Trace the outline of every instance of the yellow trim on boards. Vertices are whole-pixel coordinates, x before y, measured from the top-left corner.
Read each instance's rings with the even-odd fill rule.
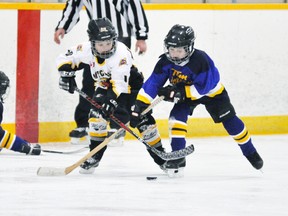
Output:
[[[240,117],[246,125],[246,127],[252,136],[255,135],[263,135],[284,134],[288,134],[288,115],[284,115],[282,116],[258,116]],[[56,142],[69,142],[69,132],[76,127],[75,122],[39,122],[39,143]],[[198,137],[224,136],[228,136],[227,132],[223,128],[222,124],[215,124],[211,118],[189,118],[187,128],[187,138]],[[158,119],[157,123],[160,134],[162,138],[168,138],[168,119]],[[15,133],[15,124],[2,124],[2,127],[12,133]],[[128,133],[124,139],[136,139]],[[134,131],[138,134],[137,130]]]
[[[143,3],[144,10],[288,10],[288,4],[282,3],[261,3],[257,4],[249,3],[245,4],[239,3],[232,3],[228,4],[222,3],[193,3],[195,4],[189,3],[177,3],[171,4],[167,3]],[[8,9],[29,10],[63,10],[65,3],[0,3],[0,9]]]

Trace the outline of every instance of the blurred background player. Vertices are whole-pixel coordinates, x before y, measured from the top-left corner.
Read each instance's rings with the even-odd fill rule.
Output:
[[[120,0],[116,1],[86,0],[71,0],[66,2],[65,8],[63,10],[62,16],[56,28],[54,36],[54,41],[58,44],[60,44],[60,38],[63,38],[66,33],[70,32],[73,27],[77,24],[80,18],[80,12],[83,6],[85,6],[87,14],[90,20],[99,18],[106,17],[110,20],[115,28],[118,35],[118,41],[122,42],[129,48],[131,48],[131,36],[135,35],[136,38],[135,51],[141,54],[145,52],[147,48],[145,40],[148,38],[148,34],[149,28],[145,12],[141,3],[140,0]],[[89,110],[90,110],[90,105],[86,100],[79,96],[79,102],[75,109],[74,118],[76,122],[77,128],[73,130],[69,133],[72,143],[78,143],[80,138],[86,136],[87,134],[86,128],[88,127],[87,123]],[[94,81],[91,75],[89,65],[83,68],[83,74],[82,89],[80,89],[92,98],[94,91]],[[123,135],[111,142],[108,146],[119,146],[123,145],[123,140],[125,133]],[[111,127],[115,129],[116,126],[112,122]],[[137,92],[131,92],[136,98]]]
[[[1,125],[0,126],[0,152],[2,148],[5,148],[13,151],[27,154],[32,155],[40,155],[41,153],[41,146],[38,144],[32,144],[23,139],[16,135],[8,131],[3,129]],[[3,108],[3,100],[7,97],[9,90],[10,81],[9,79],[4,72],[0,71],[0,125],[2,122],[4,109]]]
[[[138,72],[137,68],[133,64],[133,58],[130,49],[121,42],[117,41],[117,34],[115,29],[111,22],[106,18],[99,18],[101,19],[91,20],[88,25],[88,30],[89,42],[71,48],[64,54],[59,55],[57,59],[58,70],[60,73],[60,79],[59,84],[60,88],[73,94],[76,85],[75,78],[75,71],[80,70],[88,64],[90,67],[91,75],[95,81],[95,89],[93,95],[93,100],[102,105],[102,109],[100,110],[89,104],[90,108],[88,124],[89,122],[90,151],[103,142],[108,135],[109,116],[113,113],[114,116],[124,123],[128,122],[130,118],[131,102],[131,91],[134,85],[138,86],[142,86],[143,80],[142,74]],[[107,146],[106,146],[81,165],[80,173],[93,173],[96,167],[98,166],[101,159]],[[114,128],[119,129],[118,124]],[[134,98],[132,103],[135,103]]]
[[[220,75],[211,58],[203,51],[194,48],[194,43],[195,37],[193,29],[189,26],[179,25],[174,25],[168,33],[164,41],[165,53],[161,55],[151,75],[143,85],[139,92],[135,105],[133,108],[130,123],[132,127],[136,126],[145,127],[145,122],[139,118],[139,114],[144,110],[157,95],[164,96],[164,100],[175,103],[170,113],[169,120],[169,132],[171,143],[172,151],[183,149],[186,144],[187,122],[188,116],[193,114],[193,110],[200,104],[203,104],[215,123],[222,123],[228,133],[238,144],[243,154],[255,169],[261,169],[263,165],[263,161],[253,145],[249,132],[242,121],[236,115],[236,113],[231,103],[227,92],[220,80]],[[185,158],[181,159],[169,161],[163,165],[170,177],[183,175],[183,169],[186,164]],[[163,87],[168,79],[171,85]]]

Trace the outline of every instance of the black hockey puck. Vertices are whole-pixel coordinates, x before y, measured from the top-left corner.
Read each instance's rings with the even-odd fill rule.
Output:
[[[148,180],[156,180],[157,178],[158,177],[153,177],[149,176],[145,178]]]

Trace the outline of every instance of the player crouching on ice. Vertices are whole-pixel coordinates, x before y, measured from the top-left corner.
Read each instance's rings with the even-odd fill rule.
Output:
[[[170,112],[169,121],[169,132],[171,143],[172,151],[183,149],[186,144],[187,122],[188,116],[193,114],[193,110],[200,104],[204,105],[211,116],[215,123],[222,123],[225,129],[228,133],[238,144],[243,154],[255,169],[261,169],[263,165],[263,161],[253,145],[248,131],[243,122],[237,117],[226,90],[220,82],[220,75],[211,58],[203,51],[194,48],[194,43],[195,37],[193,29],[189,26],[179,25],[174,25],[168,33],[164,41],[165,53],[161,55],[159,60],[156,65],[153,72],[143,85],[138,94],[136,102],[133,108],[130,123],[131,127],[136,127],[140,122],[140,127],[144,127],[149,122],[141,120],[139,115],[151,102],[157,95],[165,97],[164,100],[176,103]],[[184,159],[172,160],[167,162],[163,166],[168,172],[169,176],[180,176],[186,164],[185,157]],[[168,79],[171,86],[163,87]]]
[[[40,155],[41,153],[41,146],[38,144],[32,144],[23,139],[16,135],[6,130],[4,130],[0,125],[0,152],[2,148],[5,148],[13,151],[27,154],[32,155]],[[4,72],[0,71],[0,124],[2,123],[3,115],[4,108],[3,107],[4,100],[8,94],[9,90],[10,81],[9,79]]]
[[[108,134],[107,128],[109,123],[109,116],[112,114],[122,122],[126,124],[130,118],[131,104],[135,103],[136,96],[143,83],[143,76],[133,64],[133,58],[129,49],[122,43],[117,40],[117,35],[114,27],[110,21],[106,18],[91,20],[88,25],[88,31],[89,42],[84,43],[76,47],[69,49],[66,54],[59,55],[57,59],[58,70],[60,73],[60,80],[59,84],[60,88],[73,93],[75,88],[75,71],[81,70],[85,65],[89,65],[93,79],[95,80],[95,91],[93,97],[96,103],[102,105],[102,109],[98,109],[92,106],[89,115],[89,120],[90,152],[104,141]],[[80,173],[85,174],[91,174],[99,164],[107,146],[103,148],[81,165]],[[131,96],[131,91],[137,87],[139,87],[136,94]],[[119,128],[119,125],[114,125],[115,130]],[[112,127],[113,120],[109,124]],[[165,161],[161,161],[162,165]]]

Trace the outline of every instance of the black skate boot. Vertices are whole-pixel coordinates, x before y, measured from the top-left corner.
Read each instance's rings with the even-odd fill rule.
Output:
[[[69,137],[71,138],[71,143],[74,144],[79,144],[80,140],[84,139],[88,134],[86,130],[86,127],[79,127],[77,128],[76,128],[69,133]]]
[[[100,166],[99,165],[100,160],[99,160],[95,158],[94,157],[96,156],[92,156],[92,157],[88,159],[82,164],[80,166],[81,169],[80,169],[79,173],[84,174],[90,174],[94,173],[96,167]]]
[[[264,163],[262,159],[256,150],[255,152],[247,156],[246,157],[253,167],[258,170],[262,168]]]
[[[183,177],[184,175],[184,168],[186,165],[186,159],[184,158],[179,158],[181,159],[171,160],[167,161],[164,165],[164,167],[169,177],[172,178]]]
[[[107,146],[105,146],[90,158],[88,159],[82,164],[80,166],[81,170],[80,168],[79,173],[84,174],[90,174],[94,173],[96,167],[98,167],[101,159],[102,158],[104,153],[107,148]],[[91,140],[90,142],[91,142],[89,146],[91,151],[103,142],[101,141],[95,141]]]
[[[22,153],[26,153],[28,155],[40,155],[41,153],[41,146],[38,144],[33,144],[26,142],[28,143],[23,143],[21,148],[20,151]]]

